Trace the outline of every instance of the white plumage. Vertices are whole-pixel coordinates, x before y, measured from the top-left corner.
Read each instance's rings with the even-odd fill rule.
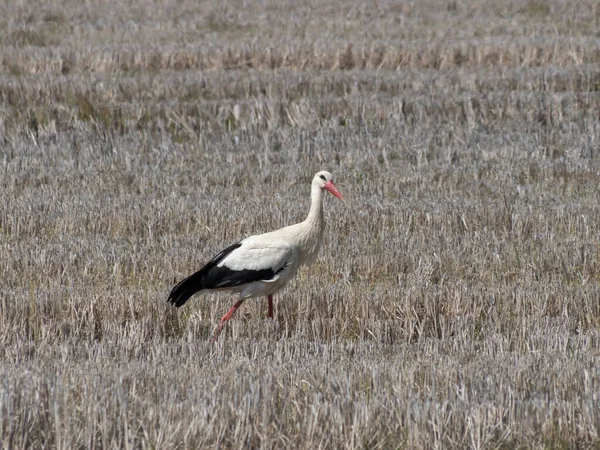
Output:
[[[301,266],[312,263],[316,258],[321,244],[324,226],[322,199],[324,189],[343,200],[342,196],[333,183],[331,173],[322,170],[314,176],[311,186],[311,206],[307,217],[303,222],[264,234],[251,236],[227,248],[217,255],[199,271],[181,281],[171,291],[168,301],[179,307],[197,292],[205,290],[222,290],[238,293],[239,300],[220,321],[215,331],[213,339],[217,338],[222,328],[245,299],[260,296],[267,296],[269,303],[269,318],[273,316],[272,295],[285,286],[295,275]]]

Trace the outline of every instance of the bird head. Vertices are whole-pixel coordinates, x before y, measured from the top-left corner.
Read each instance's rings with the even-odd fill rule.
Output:
[[[342,195],[335,186],[333,182],[331,173],[324,171],[319,171],[313,179],[313,185],[317,185],[320,189],[328,191],[336,197],[342,200],[344,200]]]

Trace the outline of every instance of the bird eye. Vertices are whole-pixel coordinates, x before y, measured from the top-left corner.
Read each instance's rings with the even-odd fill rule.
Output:
[[[320,175],[320,178],[325,181],[326,181],[326,177],[324,175]]]

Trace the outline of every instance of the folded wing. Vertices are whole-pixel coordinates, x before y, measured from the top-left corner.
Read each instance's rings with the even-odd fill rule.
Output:
[[[197,292],[204,290],[233,288],[256,282],[275,282],[285,270],[289,268],[295,259],[296,253],[293,247],[284,243],[271,242],[267,240],[257,241],[258,236],[246,239],[227,248],[218,254],[200,270],[178,283],[172,290],[167,300],[179,308],[192,296]]]

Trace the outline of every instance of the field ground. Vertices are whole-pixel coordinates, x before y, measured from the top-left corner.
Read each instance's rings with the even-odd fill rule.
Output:
[[[8,0],[0,8],[0,448],[188,449],[205,448],[325,449],[482,448],[600,448],[600,6],[591,0],[345,2],[138,0],[114,2],[59,0],[32,2]],[[308,211],[310,178],[321,168],[331,171],[347,202],[326,198],[327,239],[319,260],[276,297],[276,321],[267,321],[265,300],[249,301],[229,323],[215,347],[207,343],[214,325],[234,301],[226,295],[199,295],[179,311],[164,303],[171,287],[224,247],[245,236],[300,221]]]

